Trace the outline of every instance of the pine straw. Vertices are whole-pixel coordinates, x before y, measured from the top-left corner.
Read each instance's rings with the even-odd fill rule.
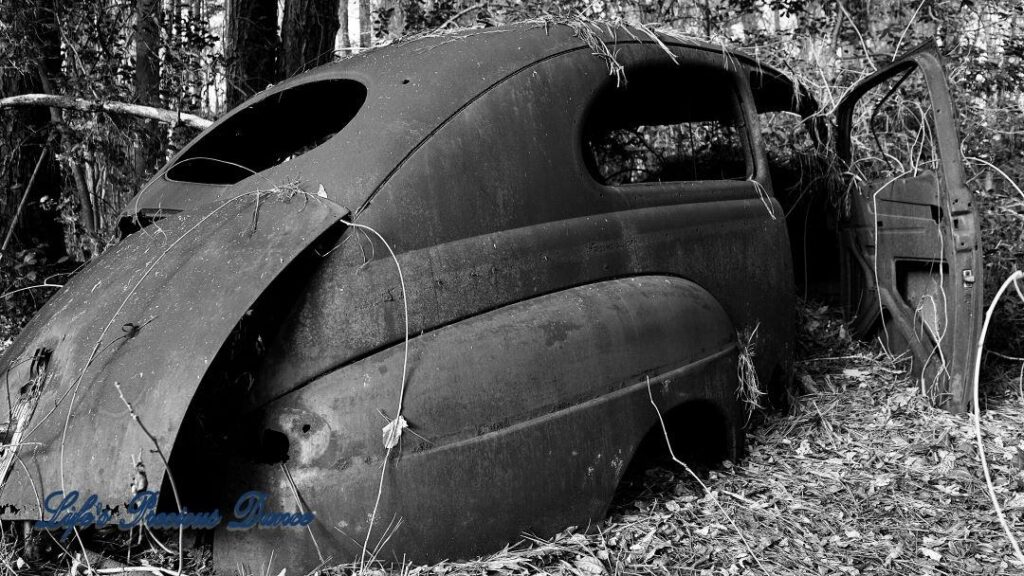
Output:
[[[770,574],[994,574],[1019,572],[989,504],[974,445],[970,418],[931,408],[902,370],[903,361],[885,356],[876,346],[850,342],[832,308],[803,309],[801,343],[804,350],[797,370],[821,392],[799,396],[789,415],[771,416],[748,435],[747,457],[706,473],[706,483],[752,545]],[[611,574],[718,574],[761,573],[716,505],[684,471],[656,468],[641,475],[639,494],[621,496],[608,519],[587,532],[571,529],[550,540],[528,539],[518,547],[472,561],[373,571],[378,574],[444,575]],[[1024,422],[1020,397],[989,399],[982,419],[997,491],[1018,534],[1024,525]],[[339,566],[332,573],[349,573]]]

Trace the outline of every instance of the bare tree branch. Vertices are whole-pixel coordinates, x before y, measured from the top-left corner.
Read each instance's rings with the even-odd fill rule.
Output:
[[[114,101],[99,101],[61,95],[39,94],[23,94],[0,99],[0,109],[14,107],[44,106],[75,110],[86,112],[103,112],[133,116],[157,121],[173,125],[183,125],[195,128],[203,129],[209,126],[212,121],[196,115],[147,106]]]

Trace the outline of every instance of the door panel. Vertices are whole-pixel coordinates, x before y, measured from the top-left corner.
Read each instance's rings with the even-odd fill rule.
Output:
[[[843,300],[852,317],[854,332],[862,337],[881,336],[895,352],[909,352],[923,391],[939,404],[953,411],[967,410],[972,391],[967,380],[977,359],[973,348],[982,316],[982,264],[975,209],[965,185],[951,98],[940,61],[931,48],[921,48],[861,82],[838,108],[839,150],[851,180],[850,207],[843,224]]]

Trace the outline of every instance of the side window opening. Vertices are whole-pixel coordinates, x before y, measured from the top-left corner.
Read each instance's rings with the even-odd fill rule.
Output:
[[[234,115],[202,137],[183,154],[166,173],[167,178],[178,181],[222,185],[234,184],[253,174],[288,161],[322,144],[339,132],[355,117],[366,98],[366,88],[357,81],[345,79],[331,79],[300,85],[269,96],[252,104]]]
[[[602,184],[615,186],[645,183],[715,180],[744,180],[751,176],[753,166],[744,144],[745,125],[733,79],[727,71],[713,66],[677,65],[669,62],[665,65],[626,71],[626,84],[617,87],[612,84],[599,94],[589,112],[584,130],[585,153],[592,175]]]

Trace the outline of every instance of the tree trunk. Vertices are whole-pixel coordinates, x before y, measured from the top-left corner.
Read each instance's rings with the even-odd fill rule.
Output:
[[[280,67],[281,76],[286,78],[321,64],[333,61],[335,42],[339,27],[338,15],[339,9],[339,0],[286,0],[281,30],[282,47]]]
[[[339,0],[338,13],[339,29],[335,44],[336,49],[341,56],[348,54],[348,50],[351,45],[349,35],[349,21],[348,0]]]
[[[373,31],[371,17],[371,0],[358,0],[359,10],[360,42],[360,46],[364,48],[368,48],[373,46]]]
[[[171,29],[178,35],[182,35],[182,26],[183,6],[181,0],[170,0],[169,5],[169,11],[172,25]]]
[[[137,0],[137,13],[136,44],[135,48],[136,54],[135,87],[136,100],[142,105],[159,106],[160,65],[159,61],[161,0]]]
[[[160,61],[159,54],[160,42],[161,0],[136,0],[136,25],[135,48],[136,58],[135,81],[135,99],[139,104],[158,107],[160,103]],[[161,136],[158,124],[154,122],[146,122],[136,145],[135,164],[135,175],[140,185],[153,170],[160,157],[161,145]],[[171,17],[176,18],[177,14],[172,13]]]
[[[226,96],[228,107],[232,108],[278,80],[277,65],[279,48],[278,29],[278,9],[277,0],[226,0],[226,44],[225,48],[226,62],[225,69],[227,89]]]

